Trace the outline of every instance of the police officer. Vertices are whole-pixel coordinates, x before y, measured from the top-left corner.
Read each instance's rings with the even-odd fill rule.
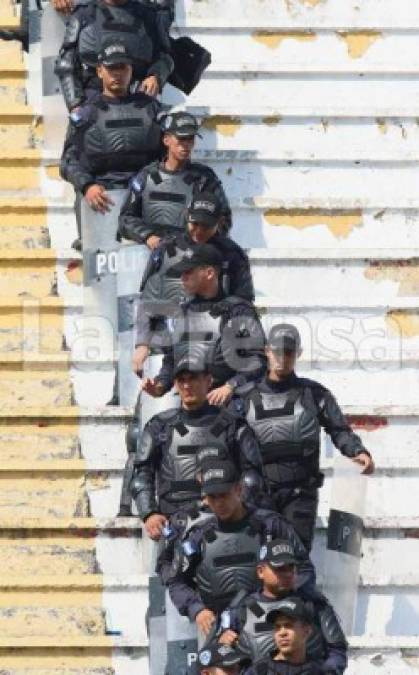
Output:
[[[246,495],[254,501],[263,488],[262,471],[259,448],[253,433],[246,423],[229,412],[211,405],[206,401],[211,382],[211,375],[203,369],[198,355],[190,354],[178,362],[174,371],[175,385],[181,400],[181,406],[156,415],[147,423],[141,435],[134,424],[129,435],[128,451],[135,454],[131,493],[149,536],[158,541],[169,515],[200,503],[200,487],[196,477],[198,463],[208,456],[232,458],[241,473]]]
[[[313,617],[302,600],[296,596],[291,596],[278,603],[277,607],[269,612],[267,616],[268,623],[272,625],[276,651],[273,655],[246,671],[246,675],[323,675],[330,672],[319,663],[308,658],[306,651],[306,646],[313,629]]]
[[[133,79],[141,84],[139,89],[146,94],[154,97],[161,91],[173,68],[173,61],[166,46],[167,37],[160,34],[156,11],[138,0],[86,0],[76,4],[67,22],[64,39],[56,64],[55,71],[59,79],[66,105],[70,111],[82,105],[92,93],[101,91],[101,82],[97,75],[98,54],[104,40],[125,41],[133,59]]]
[[[239,651],[228,645],[221,645],[216,641],[212,641],[201,650],[198,655],[198,661],[201,675],[239,675],[243,661],[243,656]]]
[[[105,41],[99,56],[98,75],[103,84],[103,91],[70,115],[70,122],[61,160],[60,171],[62,177],[73,185],[78,196],[76,204],[76,215],[80,220],[77,207],[83,194],[91,208],[105,214],[113,202],[107,192],[107,189],[126,188],[132,175],[152,158],[158,156],[160,149],[160,131],[157,119],[160,109],[160,103],[143,93],[129,94],[129,85],[132,73],[132,59],[124,42]]]
[[[259,562],[257,568],[257,576],[262,585],[261,589],[251,594],[240,602],[239,606],[230,608],[223,613],[221,643],[235,645],[255,663],[270,655],[275,646],[272,628],[267,621],[267,614],[275,609],[289,596],[296,596],[302,600],[313,618],[313,629],[307,644],[307,654],[310,659],[321,662],[325,672],[341,675],[347,667],[347,643],[335,612],[325,596],[316,589],[309,591],[297,588],[297,561],[294,549],[290,542],[279,540],[273,540],[262,547],[259,553]]]
[[[170,274],[181,277],[185,293],[192,298],[182,304],[171,325],[171,345],[165,353],[161,370],[154,379],[146,378],[142,384],[142,389],[152,396],[159,397],[172,388],[174,365],[183,354],[195,344],[203,346],[202,352],[213,380],[213,388],[208,397],[209,403],[220,406],[230,399],[235,388],[248,381],[257,379],[264,370],[264,334],[255,310],[252,305],[241,298],[226,295],[221,288],[220,275],[223,265],[223,260],[218,250],[212,244],[201,244],[185,251],[184,258],[170,269]]]
[[[189,210],[186,230],[164,238],[158,247],[151,253],[141,285],[141,298],[138,308],[138,321],[135,342],[136,348],[133,359],[133,371],[140,374],[152,346],[154,352],[161,347],[161,329],[166,324],[168,316],[173,316],[184,296],[181,278],[170,276],[170,269],[181,260],[187,250],[193,249],[194,244],[210,243],[218,249],[224,259],[221,274],[221,285],[226,294],[241,297],[251,302],[255,299],[248,257],[241,247],[228,237],[219,234],[218,230],[221,213],[221,206],[215,194],[203,192],[196,197]]]
[[[239,476],[235,467],[230,461],[205,459],[201,464],[200,480],[204,500],[212,514],[188,530],[178,542],[172,565],[172,571],[167,580],[171,599],[181,615],[188,616],[191,621],[196,621],[197,628],[207,636],[216,622],[216,615],[225,610],[237,593],[254,591],[257,586],[256,568],[260,546],[273,538],[285,539],[293,544],[299,564],[300,583],[310,586],[314,581],[314,569],[301,542],[292,527],[280,514],[260,509],[248,508],[243,501]]]
[[[228,230],[231,225],[231,210],[220,181],[210,167],[191,161],[191,155],[199,129],[196,117],[183,111],[166,115],[162,120],[163,142],[167,154],[163,162],[154,162],[140,171],[133,181],[126,201],[122,208],[119,223],[119,234],[138,243],[145,243],[152,249],[156,248],[163,237],[183,230],[186,222],[187,210],[193,199],[201,192],[211,192],[217,196],[221,204],[220,223],[220,230]]]
[[[296,375],[295,362],[302,352],[299,331],[291,324],[276,324],[270,331],[266,351],[268,367],[264,378],[254,386],[244,387],[240,398],[233,402],[236,411],[243,415],[255,432],[261,446],[266,478],[269,483],[273,507],[279,511],[292,523],[306,547],[310,550],[313,537],[318,501],[318,490],[324,481],[319,469],[320,433],[322,426],[331,437],[334,444],[343,454],[362,467],[363,473],[373,473],[374,464],[370,454],[364,447],[359,437],[352,431],[331,392],[319,383]]]

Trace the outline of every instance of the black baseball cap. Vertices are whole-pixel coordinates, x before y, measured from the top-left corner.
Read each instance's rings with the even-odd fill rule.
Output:
[[[223,259],[217,248],[210,244],[198,244],[185,250],[182,260],[171,267],[165,274],[169,277],[176,278],[181,276],[182,273],[196,268],[210,266],[221,269],[223,263]]]
[[[239,474],[235,466],[231,461],[225,460],[211,460],[207,459],[202,463],[200,475],[202,496],[227,493],[233,486],[239,482],[240,478]]]
[[[221,215],[221,206],[220,202],[214,194],[209,192],[203,192],[196,196],[189,209],[188,214],[188,220],[191,222],[195,222],[210,227],[214,227],[218,222]]]
[[[305,623],[312,623],[313,617],[311,613],[301,598],[297,596],[290,596],[275,603],[275,607],[267,614],[266,619],[268,623],[273,625],[278,617],[279,616],[285,616],[299,620]]]
[[[163,117],[161,125],[163,134],[164,133],[172,134],[179,138],[182,138],[194,136],[200,136],[199,131],[199,125],[197,119],[190,113],[179,111],[180,112],[169,113]]]
[[[296,565],[297,561],[294,548],[289,541],[277,539],[264,544],[261,548],[259,554],[259,560],[270,565],[272,568],[279,568],[288,565]]]
[[[198,654],[198,659],[200,668],[221,666],[222,667],[230,667],[241,663],[244,659],[244,655],[237,649],[229,645],[221,644],[217,642],[212,642],[204,647]]]
[[[301,340],[299,332],[296,327],[291,324],[281,323],[273,326],[270,331],[268,337],[268,347],[275,351],[282,351],[286,350],[295,351],[299,351],[301,344]]]
[[[133,64],[133,59],[126,45],[122,40],[107,40],[102,43],[98,56],[98,63],[102,65],[107,66],[118,64]]]
[[[188,344],[188,348],[186,353],[178,358],[174,367],[174,377],[177,377],[181,372],[200,373],[209,373],[208,354],[208,346],[199,344],[192,345]]]

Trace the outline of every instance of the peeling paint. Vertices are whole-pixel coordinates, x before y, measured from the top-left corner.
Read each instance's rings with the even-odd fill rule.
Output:
[[[371,261],[364,273],[367,279],[378,282],[383,281],[391,281],[399,284],[398,295],[403,297],[404,296],[419,295],[419,263],[415,260],[400,260],[396,261]]]
[[[383,417],[371,416],[348,416],[348,419],[351,425],[354,429],[362,429],[369,432],[388,426],[388,422],[387,418]]]
[[[241,119],[237,117],[228,116],[222,115],[211,116],[204,119],[202,123],[202,127],[211,131],[215,131],[226,137],[231,137],[235,135],[238,131],[242,125]]]
[[[82,285],[83,281],[83,269],[82,262],[78,260],[73,260],[68,263],[65,275],[69,283],[77,285]]]
[[[378,128],[381,134],[385,135],[387,133],[388,127],[387,121],[383,118],[377,118],[376,120]]]
[[[278,125],[281,121],[282,117],[278,115],[274,116],[267,116],[262,118],[262,123],[268,126],[274,126]]]
[[[363,223],[362,211],[357,209],[350,211],[325,211],[314,209],[272,209],[265,211],[264,216],[266,220],[270,225],[277,226],[286,226],[298,229],[303,229],[316,226],[325,225],[336,238],[346,238],[353,231],[355,227],[361,227]]]
[[[277,31],[256,31],[252,33],[252,38],[257,42],[262,44],[269,49],[275,49],[282,44],[283,41],[288,40],[295,40],[303,42],[316,40],[317,36],[314,32],[308,31],[279,32]]]
[[[383,36],[380,31],[353,31],[355,32],[338,31],[337,35],[346,42],[349,58],[356,59],[361,58],[366,53],[373,43]]]
[[[87,482],[87,486],[89,490],[100,490],[108,488],[110,486],[109,477],[104,473],[98,473],[90,475]]]
[[[396,310],[392,310],[386,313],[386,321],[390,334],[409,338],[419,336],[419,313],[414,313]]]

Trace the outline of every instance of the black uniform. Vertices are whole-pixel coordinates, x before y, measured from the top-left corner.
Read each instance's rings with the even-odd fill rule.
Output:
[[[169,53],[167,30],[162,12],[171,15],[171,8],[158,10],[137,0],[128,0],[124,5],[114,6],[108,5],[102,0],[88,0],[76,6],[67,22],[64,39],[56,64],[55,72],[59,78],[65,102],[69,110],[84,103],[90,93],[101,90],[101,83],[96,74],[97,57],[102,41],[108,38],[122,41],[127,45],[134,62],[133,79],[139,81],[150,75],[157,76],[161,90],[173,69],[173,61]]]
[[[181,615],[188,616],[192,621],[205,607],[219,614],[230,605],[233,598],[240,592],[253,592],[257,586],[256,568],[261,545],[270,538],[286,539],[292,543],[298,561],[299,585],[309,588],[315,583],[315,572],[304,547],[291,525],[277,513],[260,509],[249,511],[240,522],[224,522],[211,515],[190,530],[177,545],[172,566],[172,573],[167,582],[171,598]]]
[[[157,351],[168,341],[164,330],[168,316],[172,316],[178,311],[179,303],[186,298],[181,280],[177,277],[170,277],[166,273],[172,266],[180,261],[188,248],[193,248],[194,244],[188,233],[183,232],[174,237],[169,237],[163,240],[160,246],[151,253],[141,284],[141,297],[138,309],[137,331],[135,341],[136,346],[141,345],[148,345]],[[251,302],[254,300],[254,290],[248,257],[241,247],[229,238],[217,233],[208,241],[220,251],[223,258],[223,268],[221,272],[221,285],[226,295],[234,295]]]
[[[307,658],[321,662],[325,671],[339,675],[347,668],[347,643],[335,612],[325,596],[317,590],[308,593],[305,589],[292,591],[292,596],[299,596],[304,602],[308,611],[313,617],[313,632],[307,643]],[[268,612],[273,611],[278,603],[287,597],[282,595],[280,599],[266,597],[261,590],[248,596],[239,607],[228,609],[223,615],[223,629],[230,628],[240,634],[238,647],[254,664],[267,657],[275,648],[273,627],[265,621]]]
[[[241,675],[326,675],[327,671],[323,669],[322,665],[314,661],[308,661],[301,665],[292,664],[287,661],[277,661],[270,658],[267,659],[256,665],[244,670]]]
[[[196,480],[197,461],[203,461],[206,456],[215,456],[219,458],[231,458],[240,470],[245,488],[254,500],[263,487],[262,470],[259,448],[253,433],[246,423],[224,410],[206,403],[196,411],[188,411],[182,408],[169,410],[154,416],[146,425],[143,432],[134,445],[127,449],[135,454],[131,493],[142,519],[156,512],[170,515],[200,501],[200,486]]]
[[[247,385],[231,403],[232,408],[246,419],[258,438],[261,448],[265,474],[271,493],[271,506],[283,514],[293,525],[307,548],[311,548],[318,503],[318,488],[324,483],[319,468],[320,432],[322,427],[330,435],[334,444],[345,456],[352,458],[365,451],[360,439],[351,429],[331,392],[319,383],[293,374],[281,382],[274,382],[266,377],[254,386]]]
[[[184,229],[187,217],[187,211],[193,200],[200,192],[212,192],[220,200],[223,229],[228,230],[231,226],[231,211],[228,200],[224,192],[221,182],[210,167],[194,162],[189,162],[183,169],[173,172],[166,170],[163,165],[158,162],[154,162],[140,171],[131,183],[130,191],[122,208],[119,220],[119,236],[141,243],[146,243],[147,238],[153,235],[163,237]]]
[[[147,163],[160,152],[160,126],[156,120],[161,105],[155,100],[143,94],[135,94],[116,99],[100,94],[93,98],[79,110],[70,114],[70,123],[60,165],[61,177],[72,183],[77,192],[84,193],[91,184],[99,184],[109,189],[124,188],[128,186],[129,181],[139,168]]]
[[[257,380],[264,369],[266,361],[264,351],[265,336],[255,309],[251,303],[234,296],[227,296],[220,290],[217,296],[212,299],[206,299],[196,296],[182,304],[172,322],[170,328],[171,346],[164,355],[162,367],[156,378],[163,386],[166,393],[172,387],[174,364],[189,351],[202,351],[202,358],[213,378],[213,387],[215,388],[227,383],[234,389],[247,382]]]

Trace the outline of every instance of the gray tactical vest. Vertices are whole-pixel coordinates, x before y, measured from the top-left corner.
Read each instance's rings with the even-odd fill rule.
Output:
[[[314,401],[309,390],[296,387],[287,392],[279,393],[265,393],[255,388],[249,395],[249,407],[246,417],[247,421],[255,433],[260,444],[263,462],[268,479],[274,483],[279,484],[294,479],[300,481],[311,476],[318,467],[318,460],[320,436],[320,426]],[[283,470],[283,465],[296,466],[295,470],[289,474]]]
[[[196,570],[196,584],[205,606],[216,612],[223,611],[239,591],[253,592],[257,584],[256,569],[261,541],[260,536],[249,525],[240,532],[223,532],[217,529],[209,529],[205,532],[203,544],[202,559]]]
[[[239,639],[239,647],[255,662],[267,657],[275,648],[272,625],[266,622],[266,614],[275,609],[276,602],[252,599],[246,603],[246,614],[245,621]],[[308,640],[307,645],[307,659],[314,660],[322,661],[325,657],[325,653],[322,635],[318,626],[315,622],[313,625],[313,631]]]
[[[201,493],[200,486],[196,479],[197,460],[206,457],[227,458],[231,456],[229,449],[227,430],[232,421],[232,417],[223,411],[213,419],[211,425],[199,426],[185,425],[181,420],[173,424],[166,448],[164,452],[158,479],[158,491],[159,497],[178,505],[182,503],[189,504],[189,500],[199,500]]]
[[[159,227],[165,232],[173,228],[177,230],[183,230],[185,226],[187,217],[187,211],[192,201],[194,190],[195,175],[187,168],[174,174],[157,167],[147,174],[145,186],[142,191],[142,210],[143,220],[158,231]]]
[[[141,17],[135,15],[122,6],[118,7],[97,3],[95,9],[95,19],[80,31],[78,46],[78,52],[81,63],[91,68],[97,66],[97,56],[104,39],[110,38],[123,41],[134,61],[135,68],[144,69],[150,65],[153,59],[153,47],[152,42],[146,31]]]
[[[96,118],[86,130],[83,139],[82,158],[91,172],[98,174],[104,173],[108,170],[120,171],[124,172],[136,169],[158,153],[160,144],[160,129],[155,120],[155,107],[153,102],[143,104],[139,100],[135,100],[117,105],[109,105],[99,102],[94,104],[97,111]]]
[[[186,355],[189,349],[195,352],[196,348],[202,347],[202,358],[206,359],[208,364],[214,364],[214,350],[217,342],[221,334],[220,330],[222,317],[207,310],[203,311],[195,311],[188,307],[185,312],[177,318],[172,336],[175,362]]]

